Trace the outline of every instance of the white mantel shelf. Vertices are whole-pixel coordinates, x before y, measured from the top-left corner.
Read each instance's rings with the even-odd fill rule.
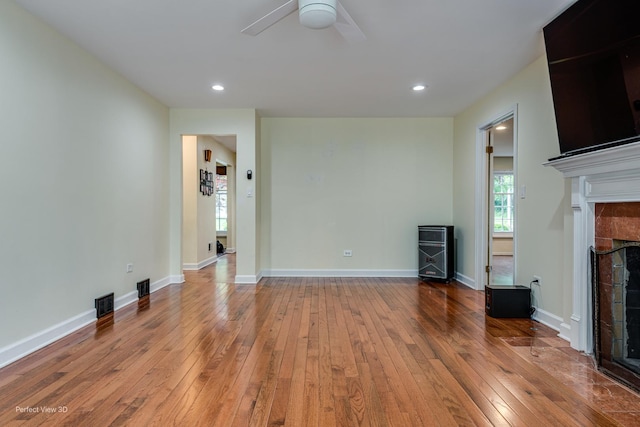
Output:
[[[627,144],[586,153],[560,158],[544,163],[545,166],[551,166],[558,170],[567,178],[625,171],[630,171],[636,169],[640,169],[640,142],[635,142]]]
[[[591,277],[589,260],[590,250],[595,240],[595,203],[630,202],[640,202],[640,141],[627,144],[572,156],[560,158],[544,163],[545,166],[553,167],[563,174],[565,178],[571,178],[571,203],[573,211],[573,304],[570,324],[563,324],[564,331],[563,335],[568,335],[573,348],[590,354],[593,350]]]

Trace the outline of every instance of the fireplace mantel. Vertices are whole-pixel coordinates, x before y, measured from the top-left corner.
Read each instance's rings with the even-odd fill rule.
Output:
[[[559,158],[550,161],[544,164],[546,166],[551,166],[564,174],[565,178],[569,178],[599,174],[604,174],[637,169],[640,167],[640,141],[628,144],[609,148],[577,155]]]
[[[620,202],[640,202],[640,141],[628,144],[553,160],[543,164],[555,168],[567,178],[571,178],[571,203],[573,211],[573,287],[572,314],[569,324],[563,324],[559,335],[569,339],[573,348],[588,353],[593,353],[593,320],[590,269],[589,259],[590,247],[594,245],[595,203]]]

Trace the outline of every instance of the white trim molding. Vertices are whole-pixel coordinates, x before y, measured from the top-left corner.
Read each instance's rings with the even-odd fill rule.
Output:
[[[237,284],[247,284],[254,285],[258,283],[262,278],[262,273],[260,273],[256,275],[236,275],[234,279],[234,283]]]
[[[212,264],[217,262],[218,258],[217,255],[215,255],[211,257],[199,262],[200,263],[184,263],[183,266],[183,270],[188,271],[196,271],[206,267]]]
[[[564,330],[563,326],[563,319],[553,314],[541,309],[534,307],[535,311],[532,316],[532,319],[541,323],[559,332],[558,336],[568,341],[568,337],[563,335]]]
[[[184,274],[179,274],[181,275],[173,275],[169,276],[167,285],[168,284],[181,284],[185,282],[185,278]]]
[[[573,306],[569,324],[562,323],[561,336],[570,337],[571,347],[589,353],[593,352],[592,301],[591,278],[589,260],[590,249],[595,243],[595,204],[611,202],[640,202],[640,141],[628,144],[556,159],[547,162],[544,166],[551,166],[563,173],[564,177],[571,179],[571,204],[573,211],[574,230],[573,235]]]
[[[477,289],[475,280],[469,277],[458,272],[456,272],[455,275],[455,280],[459,283],[464,285],[472,289]]]
[[[513,170],[514,180],[514,188],[518,189],[518,172],[517,168],[518,142],[518,104],[513,104],[508,109],[484,122],[477,125],[476,130],[475,157],[475,198],[474,202],[475,220],[474,226],[475,230],[475,270],[474,290],[484,290],[487,283],[487,276],[485,268],[489,263],[488,250],[490,237],[487,226],[489,222],[488,187],[487,183],[489,171],[486,158],[487,132],[492,126],[513,117],[513,150],[514,166]],[[514,261],[514,277],[517,277],[517,254],[515,250],[517,246],[517,231],[513,233]],[[517,212],[518,198],[516,197],[514,201]],[[518,226],[516,217],[516,231]]]
[[[400,277],[404,278],[411,277],[418,279],[418,270],[377,270],[355,269],[340,269],[336,270],[324,269],[273,269],[264,271],[264,277]]]
[[[92,309],[65,320],[57,324],[0,349],[0,368],[8,365],[58,340],[63,338],[84,327],[95,323],[96,319],[96,310]],[[138,300],[137,295],[137,291],[132,291],[114,300],[114,308],[116,312],[122,308]],[[171,281],[170,277],[166,277],[151,284],[150,291],[152,293],[172,283],[178,283]]]
[[[181,281],[172,281],[172,277],[170,276],[159,280],[155,282],[150,285],[150,293],[153,293],[171,284],[176,284],[183,283],[184,281],[184,277],[183,275]]]
[[[96,310],[89,310],[23,339],[0,349],[0,368],[18,360],[86,326],[91,324],[96,321]]]

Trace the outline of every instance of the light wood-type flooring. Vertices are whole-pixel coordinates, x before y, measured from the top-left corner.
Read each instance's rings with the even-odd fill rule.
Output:
[[[528,319],[492,319],[483,312],[484,294],[457,284],[424,283],[413,278],[264,278],[257,286],[232,284],[235,272],[232,254],[225,256],[216,264],[197,272],[186,272],[186,283],[157,290],[146,304],[133,304],[117,311],[112,322],[83,329],[0,370],[0,425],[139,426],[456,426],[460,425],[535,426],[585,426],[640,425],[640,396],[595,371],[590,358],[575,351],[551,329]]]

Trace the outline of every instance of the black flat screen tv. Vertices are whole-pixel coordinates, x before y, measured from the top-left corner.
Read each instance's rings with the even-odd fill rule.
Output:
[[[579,0],[543,28],[560,148],[560,157],[564,157],[633,142],[640,141],[640,0]]]

